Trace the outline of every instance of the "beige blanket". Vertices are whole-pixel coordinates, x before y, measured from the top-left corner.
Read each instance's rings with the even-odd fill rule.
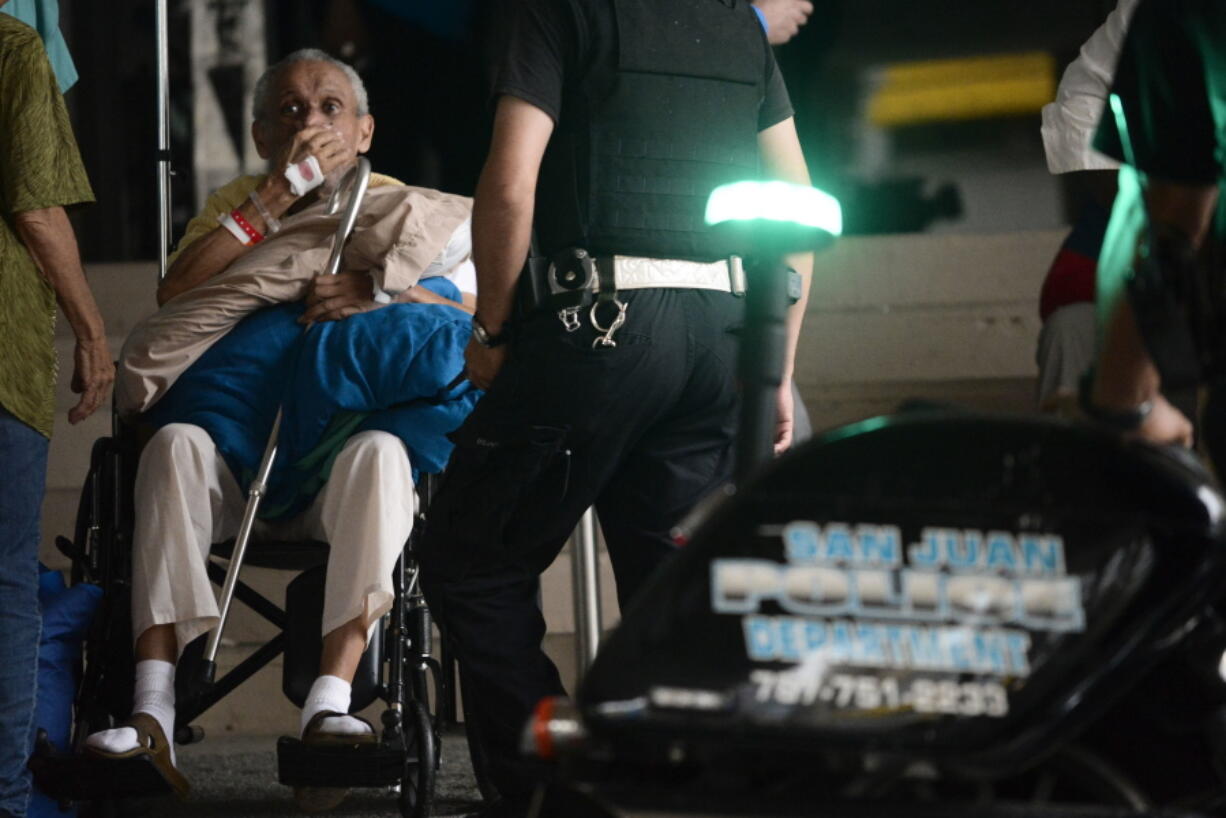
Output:
[[[143,412],[153,405],[188,367],[245,316],[265,306],[303,299],[310,278],[321,272],[327,263],[340,214],[325,216],[322,202],[283,220],[281,232],[252,248],[222,273],[196,287],[173,298],[136,327],[123,346],[116,383],[115,403],[122,413]],[[471,199],[434,190],[404,186],[386,186],[368,190],[352,235],[342,254],[341,271],[370,271],[381,288],[395,293],[412,287],[471,213]]]

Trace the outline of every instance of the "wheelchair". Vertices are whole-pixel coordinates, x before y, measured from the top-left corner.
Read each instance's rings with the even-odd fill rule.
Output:
[[[87,736],[116,725],[131,712],[134,668],[130,614],[134,512],[133,490],[140,448],[150,430],[113,418],[113,436],[96,441],[83,490],[73,540],[58,543],[72,562],[72,581],[96,583],[104,589],[103,602],[87,636],[70,753],[57,753],[44,736],[40,738],[30,765],[42,790],[62,801],[113,799],[167,792],[170,786],[146,756],[102,764],[81,754]],[[269,663],[284,653],[282,691],[301,709],[317,674],[322,650],[322,601],[329,545],[316,541],[296,542],[251,538],[251,525],[272,466],[281,416],[278,412],[257,481],[262,487],[249,493],[246,518],[235,539],[212,545],[207,566],[209,578],[222,589],[218,627],[185,647],[176,672],[176,722],[172,739],[181,745],[203,739],[203,731],[190,723]],[[351,788],[384,787],[397,791],[400,811],[407,818],[424,818],[430,811],[438,768],[441,720],[430,711],[431,689],[443,700],[451,701],[441,664],[432,657],[432,623],[420,588],[411,535],[393,569],[393,605],[364,651],[353,679],[350,712],[360,711],[381,697],[387,705],[376,744],[312,746],[289,736],[278,741],[278,779],[288,786]],[[215,654],[231,602],[235,598],[281,632],[220,678],[216,678]],[[367,186],[371,167],[363,158],[333,194],[328,213],[338,212],[342,190],[352,190],[338,227],[326,273],[335,274]],[[236,578],[243,565],[300,572],[287,586],[284,609]],[[421,481],[415,533],[420,531],[432,484],[428,475]],[[223,570],[215,560],[230,560],[230,570]]]
[[[71,583],[92,582],[105,590],[85,643],[81,682],[74,705],[74,726],[70,748],[56,748],[40,735],[31,766],[40,789],[62,802],[93,802],[113,805],[123,799],[169,793],[168,785],[146,757],[102,765],[81,755],[85,739],[94,732],[116,726],[131,710],[134,667],[130,613],[133,487],[143,429],[116,421],[114,435],[96,440],[81,495],[73,538],[57,537],[58,548],[71,559]],[[429,815],[440,761],[440,735],[444,719],[430,703],[450,701],[452,684],[433,654],[432,621],[420,590],[413,550],[435,478],[424,474],[417,488],[419,500],[413,533],[393,571],[393,606],[373,635],[354,676],[351,713],[384,700],[377,745],[313,747],[287,735],[278,741],[278,778],[282,784],[353,788],[385,788],[397,793],[399,812],[409,818]],[[284,654],[282,691],[300,708],[318,671],[324,576],[328,545],[317,541],[284,541],[252,538],[243,565],[298,572],[286,589],[286,605],[280,606],[240,580],[235,585],[235,598],[280,632],[210,684],[199,674],[206,634],[185,647],[176,675],[176,744],[200,742],[205,733],[191,723],[260,670]],[[234,541],[213,544],[207,569],[211,579],[220,587],[226,572],[218,561],[230,558]]]

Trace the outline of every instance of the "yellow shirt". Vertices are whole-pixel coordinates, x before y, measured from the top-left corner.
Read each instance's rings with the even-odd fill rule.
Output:
[[[210,194],[202,210],[188,224],[184,234],[173,253],[169,255],[167,264],[168,268],[187,246],[218,228],[218,219],[222,214],[231,212],[249,200],[250,193],[258,187],[267,177],[266,175],[244,175],[233,180]],[[387,185],[402,185],[403,183],[392,177],[372,172],[368,187],[377,187]]]
[[[13,229],[13,216],[22,212],[92,202],[94,198],[72,131],[66,109],[40,37],[34,29],[7,15],[0,15],[0,345],[0,407],[49,438],[53,427],[56,360],[54,345],[55,294]]]

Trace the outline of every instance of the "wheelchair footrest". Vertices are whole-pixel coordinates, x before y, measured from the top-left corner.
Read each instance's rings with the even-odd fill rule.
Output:
[[[308,745],[296,738],[281,737],[277,744],[279,781],[284,785],[330,787],[384,787],[400,783],[405,774],[406,758],[403,750],[381,744],[325,745]]]
[[[173,789],[146,755],[123,759],[100,759],[96,757],[58,753],[35,753],[29,765],[38,786],[44,793],[61,802],[102,800],[137,797],[172,795]]]

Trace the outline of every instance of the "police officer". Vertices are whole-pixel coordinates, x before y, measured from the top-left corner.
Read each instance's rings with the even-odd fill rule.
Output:
[[[1129,298],[1100,287],[1100,315],[1107,317],[1096,375],[1082,392],[1082,405],[1093,418],[1157,443],[1190,444],[1193,430],[1187,418],[1164,398],[1161,389],[1222,375],[1222,333],[1226,320],[1219,307],[1226,295],[1219,286],[1199,291],[1192,281],[1201,279],[1195,259],[1208,242],[1217,249],[1213,257],[1220,271],[1222,238],[1226,237],[1226,215],[1219,192],[1226,176],[1222,163],[1226,130],[1226,6],[1213,0],[1145,0],[1137,9],[1124,44],[1112,89],[1119,111],[1105,110],[1095,147],[1144,173],[1144,196],[1128,196],[1123,181],[1100,267],[1100,282],[1110,280],[1114,267],[1130,273]],[[1136,256],[1137,234],[1123,229],[1131,207],[1141,213],[1132,223],[1145,225],[1139,237],[1146,250]],[[1206,412],[1206,423],[1219,421],[1218,414]],[[1173,302],[1162,298],[1163,291],[1174,296]]]
[[[552,562],[585,509],[595,504],[610,553],[623,608],[673,548],[668,531],[695,503],[729,478],[736,416],[735,329],[741,320],[740,271],[703,226],[706,197],[720,183],[766,177],[809,183],[788,97],[762,28],[747,0],[526,0],[518,7],[499,79],[492,146],[476,192],[472,233],[480,293],[466,360],[469,379],[489,390],[454,438],[457,445],[433,504],[420,554],[427,600],[453,644],[462,670],[470,734],[487,752],[491,777],[504,798],[489,814],[521,815],[531,786],[517,760],[520,730],[539,699],[564,691],[557,670],[540,648],[546,626],[537,605],[538,575]],[[778,394],[777,450],[791,442],[793,360],[804,295],[790,315],[784,384]],[[542,282],[519,281],[534,228],[541,255],[550,259]],[[545,289],[543,305],[514,314],[516,287]],[[812,257],[790,258],[807,288]]]

